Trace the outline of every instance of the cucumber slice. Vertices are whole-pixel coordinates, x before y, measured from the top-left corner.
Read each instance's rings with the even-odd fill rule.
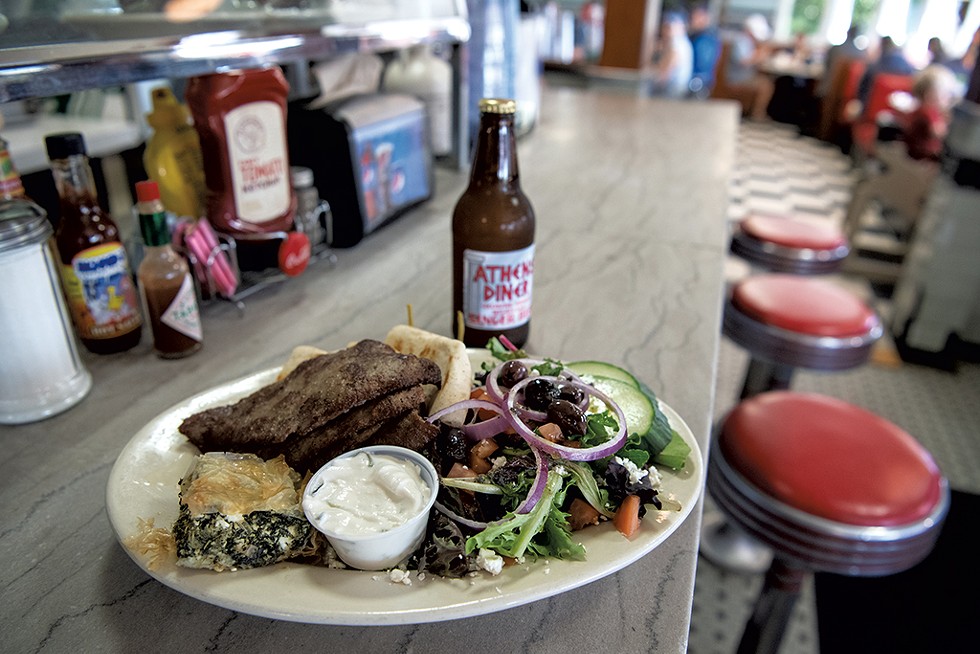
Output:
[[[650,398],[639,389],[621,380],[607,377],[595,376],[590,381],[595,388],[609,396],[622,410],[626,418],[628,433],[643,435],[650,431],[655,418],[655,408]]]
[[[588,360],[566,363],[565,366],[580,376],[591,378],[596,378],[601,377],[620,381],[636,388],[640,388],[640,383],[631,373],[624,369],[609,363],[598,361]]]
[[[684,467],[687,458],[691,450],[690,446],[674,431],[671,440],[663,450],[658,454],[654,456],[654,461],[659,464],[678,470]]]

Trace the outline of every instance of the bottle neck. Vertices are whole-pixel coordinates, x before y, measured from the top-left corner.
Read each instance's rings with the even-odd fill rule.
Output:
[[[91,205],[97,205],[97,199],[95,180],[87,156],[82,154],[75,154],[63,159],[56,159],[51,161],[52,172],[57,190],[62,200],[80,206]]]
[[[140,229],[145,245],[149,248],[169,247],[172,240],[167,221],[166,213],[161,202],[159,200],[152,202],[142,202],[138,204],[139,221]]]
[[[481,115],[480,130],[471,173],[471,183],[479,185],[491,183],[506,186],[519,184],[519,175],[513,114],[492,114],[486,113]]]

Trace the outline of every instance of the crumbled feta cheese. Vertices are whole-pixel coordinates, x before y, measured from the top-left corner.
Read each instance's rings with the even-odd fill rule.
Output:
[[[480,548],[478,554],[476,562],[479,567],[495,576],[501,573],[503,568],[504,562],[503,558],[495,552],[486,548]]]
[[[396,568],[392,568],[388,573],[389,580],[394,583],[401,583],[409,587],[412,584],[412,580],[409,572]]]
[[[635,463],[628,459],[626,459],[616,456],[612,460],[622,466],[626,469],[629,476],[629,484],[636,484],[640,483],[642,479],[648,475],[649,471],[646,469],[639,468]]]
[[[565,477],[570,474],[565,467],[561,465],[557,465],[553,470],[560,476]]]
[[[501,467],[505,466],[507,462],[507,458],[504,456],[500,456],[491,459],[493,469],[501,468]]]
[[[650,477],[651,486],[655,488],[660,488],[662,483],[662,475],[660,471],[654,466],[650,466],[648,470]]]

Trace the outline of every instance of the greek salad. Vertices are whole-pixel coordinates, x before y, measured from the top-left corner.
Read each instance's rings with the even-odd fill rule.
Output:
[[[669,423],[652,391],[625,369],[598,361],[563,362],[553,359],[532,357],[503,339],[491,339],[482,369],[475,369],[475,383],[470,398],[444,408],[427,418],[441,429],[424,453],[435,465],[442,481],[424,545],[409,566],[445,577],[460,577],[480,569],[496,574],[507,563],[544,558],[583,560],[587,554],[574,532],[609,522],[627,539],[638,531],[649,506],[662,510],[659,466],[681,470],[691,449]]]

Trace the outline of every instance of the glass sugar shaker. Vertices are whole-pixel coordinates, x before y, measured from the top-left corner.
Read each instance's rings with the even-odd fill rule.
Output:
[[[68,311],[58,280],[58,269],[52,247],[52,229],[43,208],[24,198],[0,199],[0,345],[0,360],[3,372],[0,376],[0,424],[21,424],[40,420],[62,412],[77,404],[91,390],[92,378],[80,359]]]

